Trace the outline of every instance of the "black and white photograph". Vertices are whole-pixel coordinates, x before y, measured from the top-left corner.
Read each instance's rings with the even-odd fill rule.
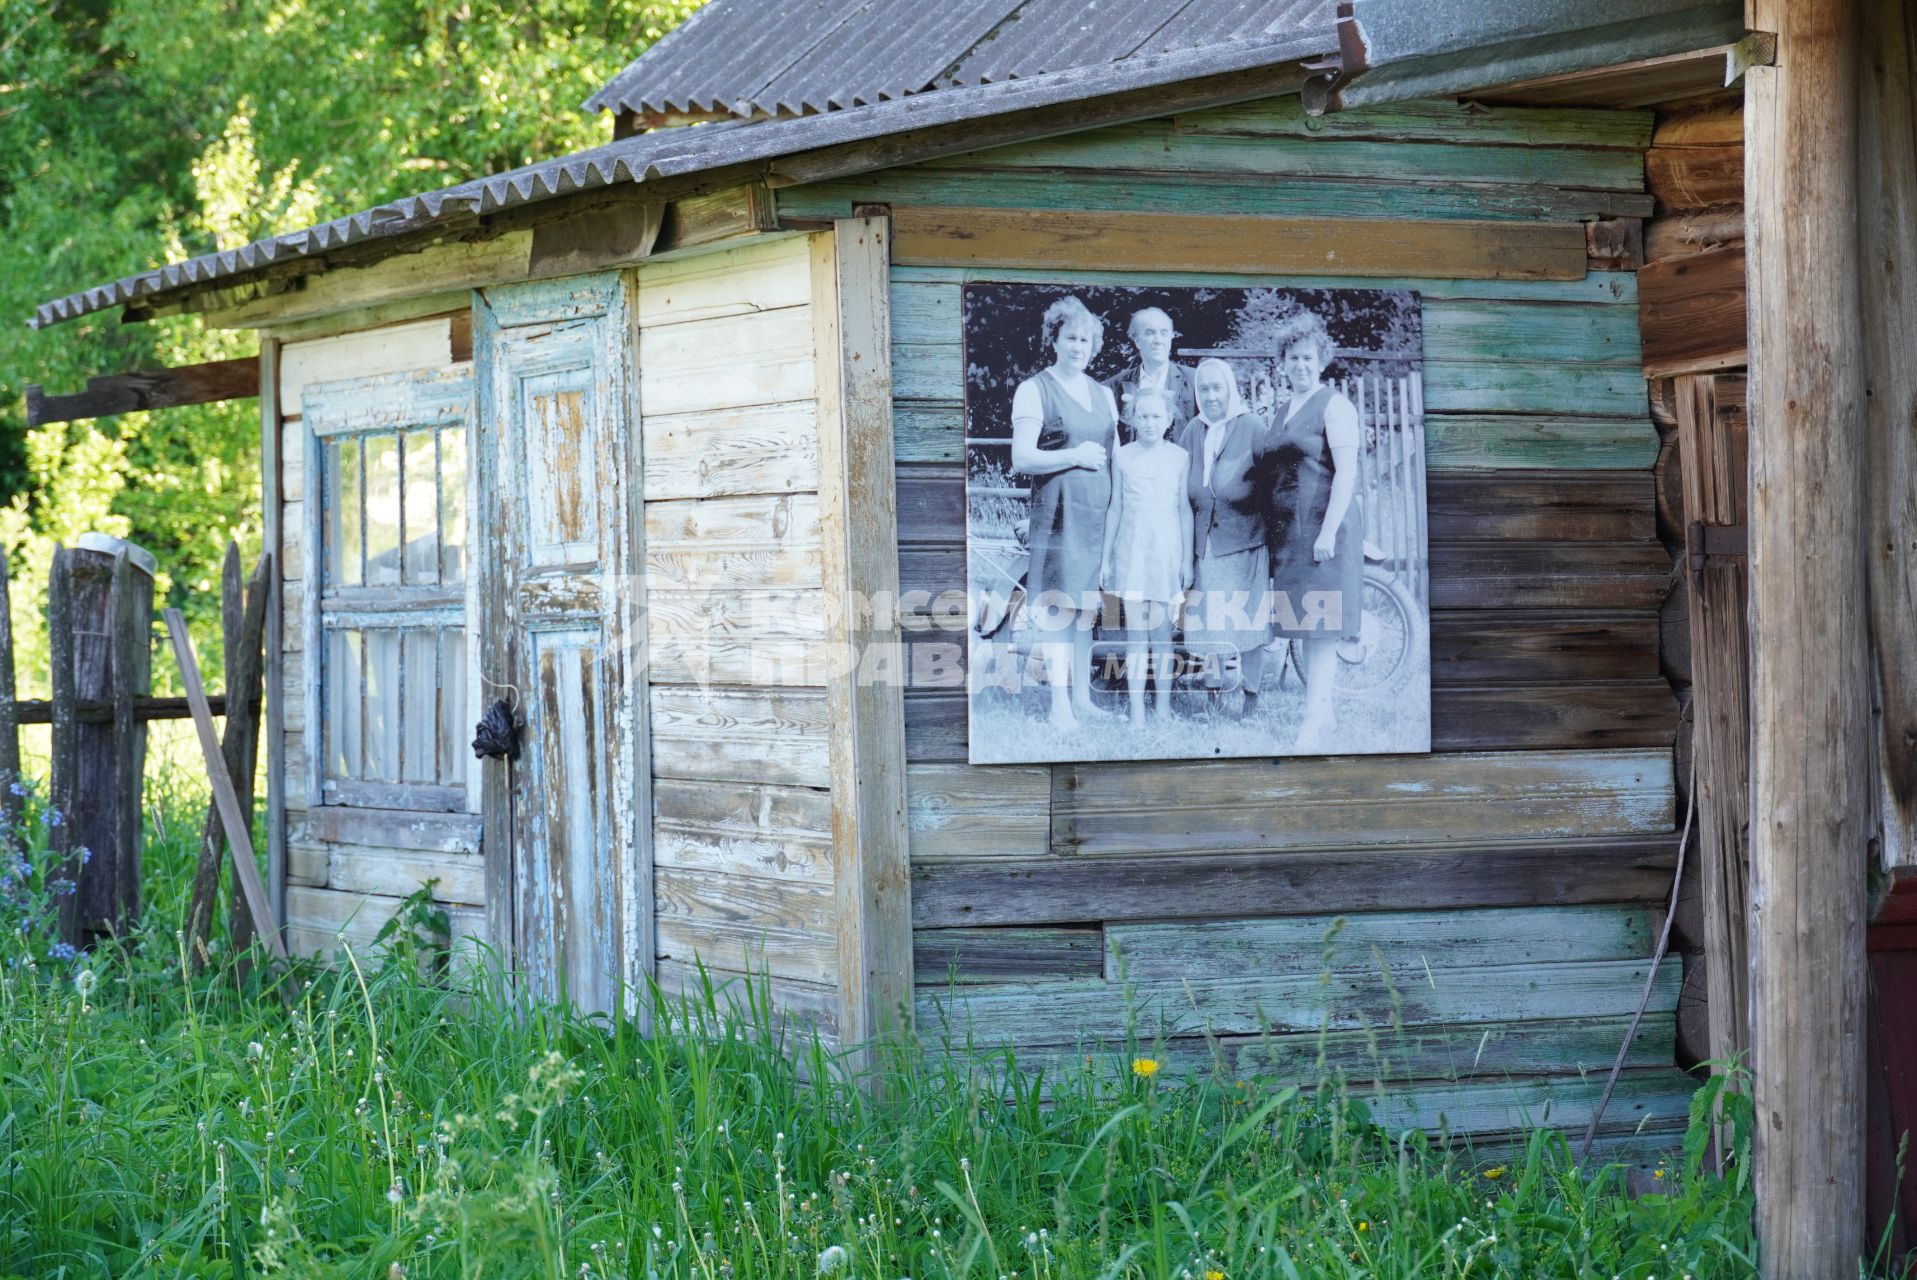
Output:
[[[969,760],[976,764],[1429,752],[1430,746],[1429,597],[1419,295],[1408,291],[1154,286],[970,283],[963,288],[969,613]]]

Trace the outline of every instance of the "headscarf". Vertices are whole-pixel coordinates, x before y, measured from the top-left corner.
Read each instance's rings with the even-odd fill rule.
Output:
[[[1223,445],[1226,433],[1218,428],[1249,412],[1234,372],[1228,362],[1218,357],[1211,357],[1200,362],[1194,371],[1192,384],[1195,398],[1198,384],[1209,366],[1217,366],[1226,376],[1229,388],[1229,398],[1223,419],[1215,420],[1206,415],[1201,402],[1197,417],[1206,423],[1202,483],[1209,485],[1214,464]]]

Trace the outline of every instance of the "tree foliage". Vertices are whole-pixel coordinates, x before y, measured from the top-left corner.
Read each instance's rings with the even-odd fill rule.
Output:
[[[93,374],[243,355],[256,349],[252,334],[211,331],[189,318],[126,326],[110,311],[37,333],[24,328],[35,304],[78,288],[607,140],[610,126],[580,106],[610,76],[699,3],[690,0],[0,0],[0,543],[12,560],[24,683],[44,664],[39,611],[51,547],[89,528],[131,537],[156,554],[170,599],[201,619],[214,615],[219,555],[230,536],[252,555],[259,548],[258,414],[251,400],[26,430],[23,387],[37,381],[54,393],[74,390]]]

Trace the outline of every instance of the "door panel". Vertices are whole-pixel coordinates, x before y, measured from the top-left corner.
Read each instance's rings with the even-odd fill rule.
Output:
[[[583,1011],[609,1011],[622,985],[641,984],[650,967],[650,868],[646,827],[643,659],[629,639],[641,635],[633,502],[642,490],[633,443],[630,311],[625,281],[609,276],[488,289],[477,305],[475,355],[480,364],[483,582],[481,652],[488,702],[510,688],[524,721],[521,754],[509,770],[501,761],[487,765],[489,908],[496,937],[511,938],[526,992],[539,999],[564,995]]]

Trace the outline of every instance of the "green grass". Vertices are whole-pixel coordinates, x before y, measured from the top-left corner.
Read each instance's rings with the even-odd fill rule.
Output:
[[[657,1034],[588,1024],[549,1007],[515,1012],[492,984],[432,965],[431,921],[336,973],[304,967],[265,990],[218,952],[206,973],[185,977],[174,933],[204,797],[174,769],[151,784],[148,931],[116,950],[61,964],[32,932],[0,939],[0,1276],[681,1277],[692,1280],[820,1276],[932,1280],[1130,1276],[1188,1280],[1261,1277],[1727,1277],[1753,1274],[1747,1180],[1701,1173],[1698,1141],[1648,1196],[1625,1196],[1622,1169],[1577,1169],[1561,1137],[1543,1132],[1490,1168],[1422,1134],[1386,1134],[1335,1084],[1302,1093],[1123,1071],[1038,1082],[1005,1059],[941,1056],[887,1067],[881,1097],[851,1086],[817,1044],[772,1040],[753,993],[726,989],[659,1008]]]

